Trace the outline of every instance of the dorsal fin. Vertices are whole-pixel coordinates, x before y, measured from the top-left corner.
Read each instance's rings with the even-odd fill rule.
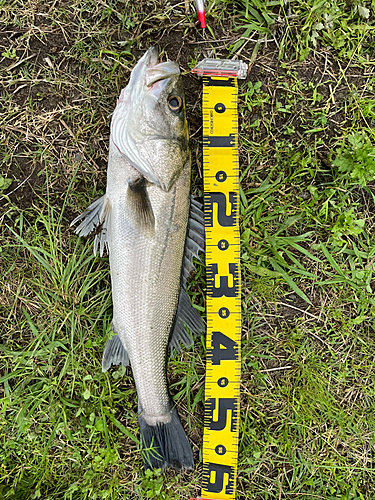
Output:
[[[205,330],[205,325],[198,311],[191,305],[189,297],[185,290],[187,280],[194,269],[193,256],[200,260],[198,252],[205,252],[205,247],[204,215],[202,211],[203,206],[191,196],[190,211],[182,269],[182,283],[176,315],[175,325],[170,338],[169,346],[172,356],[174,352],[181,352],[180,342],[186,347],[192,346],[194,342],[192,338],[185,329],[185,325],[193,335],[203,334]]]
[[[184,289],[186,286],[186,281],[190,276],[191,273],[195,268],[193,261],[193,257],[196,257],[200,261],[199,252],[205,252],[205,239],[204,218],[204,214],[202,210],[203,206],[191,196],[190,211],[190,215],[188,224],[182,272],[182,282]]]
[[[186,325],[193,335],[199,335],[205,332],[205,325],[198,311],[191,305],[189,297],[183,287],[181,287],[177,311],[176,314],[175,325],[169,342],[169,346],[172,356],[174,351],[178,353],[181,352],[180,342],[186,347],[190,347],[195,343],[186,330],[184,325]]]

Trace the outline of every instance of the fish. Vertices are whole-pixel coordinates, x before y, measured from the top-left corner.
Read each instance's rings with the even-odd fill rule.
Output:
[[[102,371],[106,371],[113,365],[131,366],[137,391],[138,403],[138,420],[142,445],[147,452],[144,456],[144,468],[170,468],[194,470],[193,453],[169,391],[167,381],[167,366],[169,354],[181,352],[181,344],[189,348],[193,343],[193,336],[204,333],[205,325],[197,309],[193,307],[186,291],[186,282],[194,268],[193,258],[204,252],[204,216],[201,204],[190,195],[191,159],[184,93],[179,66],[173,61],[159,62],[157,48],[151,47],[141,58],[131,72],[129,83],[121,92],[111,119],[106,193],[90,205],[84,212],[74,219],[71,225],[79,224],[75,231],[80,237],[95,232],[94,254],[108,252],[109,256],[113,310],[112,328],[114,335],[106,344],[102,360]],[[185,324],[192,334],[186,331]]]

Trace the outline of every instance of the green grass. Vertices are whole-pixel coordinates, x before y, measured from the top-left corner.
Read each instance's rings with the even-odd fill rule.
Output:
[[[197,465],[195,473],[143,473],[136,412],[136,394],[130,369],[120,367],[101,373],[101,357],[112,319],[108,258],[93,258],[91,241],[78,240],[69,226],[71,220],[105,190],[109,116],[136,60],[154,42],[171,59],[178,59],[184,75],[193,164],[192,191],[202,197],[201,84],[188,71],[201,55],[242,58],[252,66],[247,80],[239,85],[241,183],[241,252],[243,323],[240,450],[238,477],[238,499],[278,499],[372,500],[375,496],[373,459],[375,448],[375,373],[374,228],[375,224],[374,111],[374,2],[266,1],[209,1],[206,8],[209,27],[203,40],[192,5],[151,3],[76,0],[69,3],[47,4],[2,0],[0,10],[0,296],[0,499],[82,500],[103,499],[186,499],[199,495],[202,455],[205,341],[169,362],[169,384],[192,445]],[[204,308],[205,270],[201,264],[187,289],[197,305]]]

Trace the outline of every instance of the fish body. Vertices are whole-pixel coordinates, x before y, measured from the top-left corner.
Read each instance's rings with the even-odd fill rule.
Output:
[[[192,255],[203,249],[203,215],[196,201],[192,203],[193,218],[189,223],[190,204],[190,153],[188,147],[188,131],[185,114],[184,94],[178,67],[175,62],[158,63],[156,48],[148,50],[133,70],[129,84],[122,92],[112,117],[106,194],[94,203],[71,224],[83,219],[75,232],[84,236],[96,228],[94,253],[99,246],[101,255],[107,246],[109,252],[113,307],[112,328],[116,335],[107,344],[103,357],[103,372],[113,364],[131,364],[138,395],[138,415],[141,434],[145,448],[154,448],[144,466],[164,468],[168,466],[190,469],[194,467],[192,451],[173,404],[168,389],[166,372],[168,344],[178,350],[180,341],[186,345],[190,343],[183,326],[185,322],[194,334],[203,331],[203,323],[198,313],[188,302],[186,293],[181,286],[192,268]]]
[[[109,255],[111,274],[113,309],[113,329],[118,335],[129,356],[137,388],[139,409],[147,423],[154,425],[158,422],[167,422],[171,417],[171,405],[166,383],[165,360],[169,338],[177,307],[180,289],[182,259],[184,250],[189,211],[190,166],[187,161],[178,179],[168,192],[163,192],[158,186],[151,184],[146,188],[154,218],[154,232],[145,228],[141,231],[129,215],[128,197],[125,189],[118,189],[123,174],[125,178],[132,172],[127,161],[120,157],[118,152],[112,148],[111,163],[107,192],[112,208],[111,221],[111,250]],[[113,168],[116,158],[122,173]]]

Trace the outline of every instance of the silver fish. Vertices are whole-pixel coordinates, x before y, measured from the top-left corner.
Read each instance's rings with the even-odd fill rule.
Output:
[[[109,250],[113,307],[112,329],[116,334],[107,344],[103,355],[102,368],[104,372],[112,365],[131,365],[138,394],[138,419],[144,447],[153,449],[145,461],[145,467],[162,468],[169,466],[190,469],[194,467],[192,451],[168,390],[166,372],[168,348],[180,351],[180,342],[187,346],[193,344],[184,327],[185,323],[193,334],[204,332],[204,324],[198,312],[192,306],[184,288],[186,279],[194,268],[192,258],[204,249],[204,220],[200,204],[189,197],[191,169],[184,94],[179,68],[175,62],[158,63],[158,51],[151,47],[133,69],[128,86],[122,90],[112,117],[106,194],[91,204],[86,211],[75,219],[71,225],[81,221],[75,232],[83,237],[95,230],[94,253]]]

